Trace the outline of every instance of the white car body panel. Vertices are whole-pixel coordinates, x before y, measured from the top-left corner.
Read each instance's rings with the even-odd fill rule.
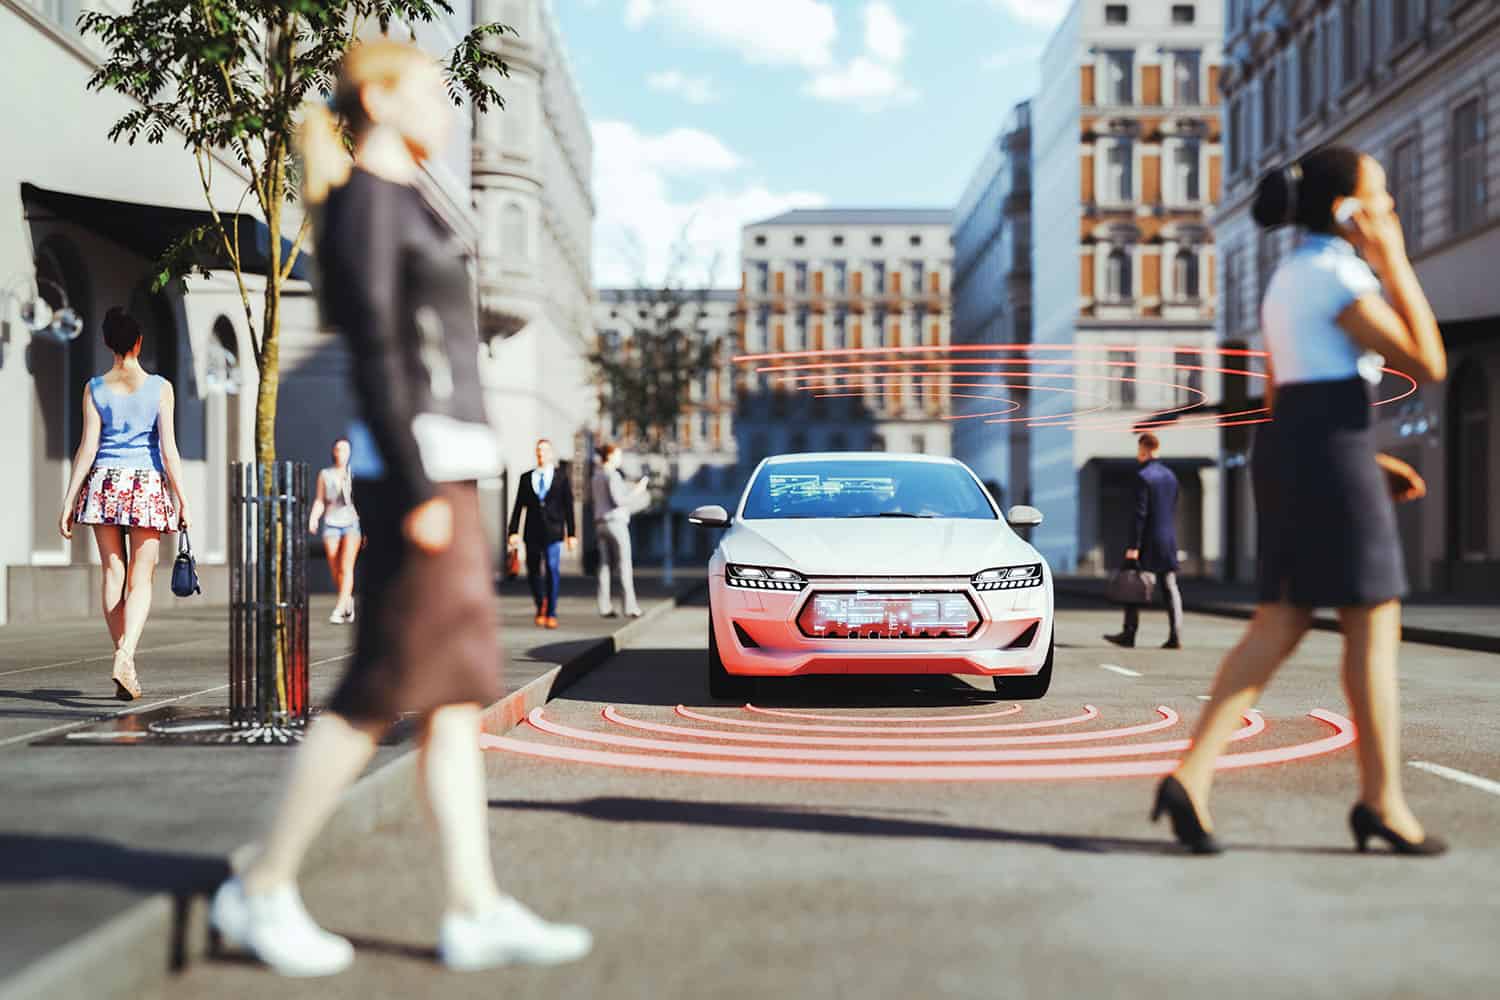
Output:
[[[966,467],[952,459],[884,453],[835,453],[769,458],[753,474],[736,511],[709,564],[711,620],[719,655],[728,674],[768,677],[831,673],[967,674],[993,676],[1031,676],[1043,670],[1052,644],[1054,615],[1052,574],[1044,558],[1006,523],[997,508],[995,520],[952,518],[743,518],[749,491],[766,466],[785,461],[836,463],[849,460],[947,463]],[[967,596],[979,618],[978,628],[966,638],[834,638],[807,636],[797,618],[817,593],[905,593],[918,592]],[[808,579],[801,591],[743,589],[725,582],[728,563],[793,570]],[[985,569],[1041,564],[1041,585],[1006,590],[978,590],[970,578]]]

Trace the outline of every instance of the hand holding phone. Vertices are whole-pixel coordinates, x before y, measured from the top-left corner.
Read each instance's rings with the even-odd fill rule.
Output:
[[[1363,203],[1352,197],[1343,200],[1334,213],[1334,220],[1342,228],[1349,228],[1353,225],[1355,218],[1364,208]]]

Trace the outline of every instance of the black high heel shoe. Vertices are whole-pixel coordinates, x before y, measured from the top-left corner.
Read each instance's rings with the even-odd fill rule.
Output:
[[[1368,849],[1368,841],[1373,837],[1379,837],[1388,843],[1393,853],[1416,856],[1436,856],[1446,853],[1448,845],[1441,837],[1427,835],[1419,842],[1409,841],[1388,827],[1374,810],[1361,803],[1355,805],[1350,814],[1349,821],[1358,852],[1365,853]]]
[[[1195,854],[1220,854],[1224,849],[1210,831],[1205,830],[1186,790],[1175,777],[1169,775],[1160,782],[1151,818],[1154,823],[1165,811],[1170,817],[1174,834],[1179,843]]]

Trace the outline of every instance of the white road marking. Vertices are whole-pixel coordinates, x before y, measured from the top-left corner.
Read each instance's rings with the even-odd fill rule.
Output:
[[[54,734],[97,724],[125,715],[139,714],[158,708],[214,692],[225,690],[230,686],[226,683],[201,690],[155,702],[123,711],[56,725],[40,730],[0,739],[0,747],[16,744],[46,737]],[[349,658],[353,653],[346,653],[310,662],[309,668]]]
[[[1428,773],[1496,795],[1500,795],[1500,782],[1446,766],[1424,761],[1409,761],[1410,766]]]
[[[1211,700],[1211,696],[1207,695],[1196,695],[1197,700],[1206,702]]]
[[[1125,676],[1134,678],[1143,676],[1140,672],[1117,665],[1105,663],[1098,665],[1103,669]]]

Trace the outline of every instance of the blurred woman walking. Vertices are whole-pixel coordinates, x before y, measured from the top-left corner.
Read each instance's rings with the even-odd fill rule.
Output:
[[[317,481],[317,490],[310,514],[309,532],[316,534],[321,520],[323,544],[329,568],[338,597],[328,621],[335,624],[351,624],[355,618],[353,593],[355,568],[362,542],[360,523],[353,499],[353,483],[350,465],[351,443],[345,438],[338,438],[332,448],[333,465],[320,471]]]
[[[1407,587],[1393,502],[1417,499],[1426,489],[1410,466],[1374,451],[1369,386],[1385,362],[1421,381],[1436,382],[1446,375],[1446,355],[1437,323],[1405,251],[1403,232],[1380,164],[1352,149],[1329,146],[1261,179],[1252,214],[1263,228],[1300,224],[1306,235],[1273,274],[1261,310],[1269,358],[1267,399],[1273,418],[1256,436],[1252,470],[1258,522],[1258,606],[1246,634],[1222,664],[1187,756],[1159,788],[1153,818],[1168,813],[1178,841],[1197,853],[1220,851],[1207,808],[1216,760],[1244,714],[1310,627],[1315,607],[1338,608],[1344,640],[1342,678],[1359,734],[1360,796],[1348,819],[1357,848],[1363,852],[1372,838],[1385,841],[1396,853],[1430,855],[1447,849],[1442,839],[1427,834],[1406,803],[1400,778],[1398,668],[1401,600]]]
[[[115,356],[110,371],[90,379],[84,391],[82,435],[59,520],[61,536],[71,539],[73,524],[91,524],[102,567],[102,612],[114,646],[112,675],[117,699],[131,701],[143,695],[135,665],[136,651],[150,611],[161,534],[188,528],[190,519],[182,485],[182,470],[174,432],[174,391],[169,380],[145,371],[139,361],[143,338],[139,324],[117,306],[109,310],[103,322],[103,339]]]
[[[324,315],[349,344],[362,423],[354,433],[353,492],[361,499],[361,528],[369,538],[354,657],[327,710],[310,725],[269,831],[255,859],[216,893],[210,918],[219,933],[287,976],[330,975],[350,965],[354,952],[348,940],[322,930],[304,909],[295,884],[300,863],[347,787],[368,764],[380,735],[403,712],[421,716],[419,775],[439,836],[448,899],[439,934],[438,958],[452,969],[478,969],[513,961],[548,963],[577,959],[591,949],[591,935],[581,927],[549,923],[498,889],[491,862],[485,781],[479,742],[481,709],[498,697],[501,658],[492,571],[475,481],[496,474],[499,449],[485,417],[478,365],[480,347],[469,272],[452,232],[427,207],[416,187],[421,162],[445,147],[453,117],[438,64],[415,46],[383,38],[357,45],[344,59],[332,106],[354,135],[355,160],[350,164],[333,117],[322,107],[310,109],[304,142],[306,203],[320,210],[316,229]]]

